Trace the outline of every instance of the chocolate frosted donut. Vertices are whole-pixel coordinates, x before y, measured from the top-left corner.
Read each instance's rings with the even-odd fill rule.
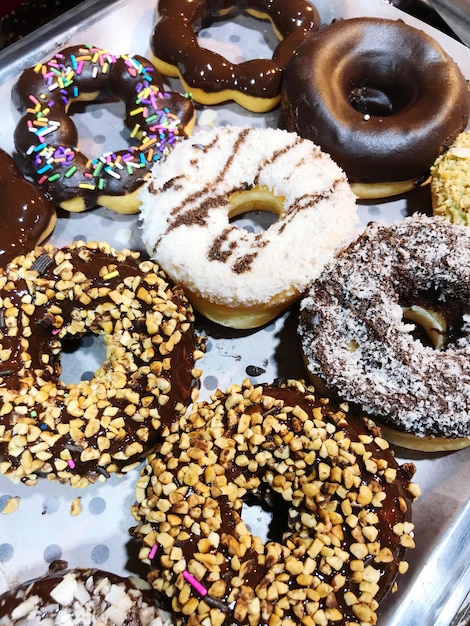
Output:
[[[120,213],[138,213],[136,193],[153,165],[168,153],[178,138],[190,133],[194,124],[195,111],[191,100],[178,93],[165,90],[162,77],[145,57],[122,54],[118,55],[91,45],[77,45],[60,51],[47,61],[26,69],[20,76],[12,91],[12,100],[22,115],[17,125],[14,136],[16,149],[25,160],[25,167],[35,181],[54,202],[65,210],[79,212],[99,204]],[[92,101],[97,99],[118,98],[124,102],[126,114],[124,122],[130,131],[130,145],[122,150],[110,150],[94,158],[87,156],[80,150],[78,132],[72,119],[70,107],[77,101]]]
[[[42,476],[78,487],[109,477],[111,473],[124,473],[135,467],[191,402],[199,372],[195,367],[195,359],[199,356],[193,331],[193,312],[180,288],[171,287],[158,266],[148,261],[139,262],[138,253],[114,251],[108,244],[95,242],[77,242],[60,250],[50,245],[36,248],[26,256],[17,257],[0,275],[0,472],[15,481],[33,484]],[[91,379],[68,384],[60,380],[62,341],[79,338],[87,333],[103,335],[107,351],[106,359]]]
[[[263,112],[270,110],[279,102],[281,81],[285,65],[295,50],[308,34],[318,28],[320,21],[316,8],[307,0],[218,0],[159,0],[158,5],[158,18],[151,41],[155,65],[162,74],[180,78],[185,90],[189,92],[197,103],[212,105],[232,100],[250,111]],[[238,63],[232,63],[220,54],[202,47],[198,40],[198,33],[216,21],[230,19],[237,11],[270,21],[279,40],[271,59],[254,59]]]
[[[166,438],[156,455],[150,457],[137,486],[137,503],[133,510],[139,525],[133,531],[142,540],[140,557],[149,567],[148,579],[156,592],[170,600],[177,624],[257,625],[288,624],[375,624],[380,601],[407,566],[403,559],[407,547],[414,547],[411,504],[420,490],[411,480],[415,469],[412,464],[399,466],[373,421],[347,413],[348,409],[315,396],[314,390],[298,381],[253,387],[248,379],[241,386],[233,385],[224,393],[218,390],[210,403],[200,402],[180,423],[181,431]],[[241,518],[242,509],[251,499],[269,506],[275,513],[267,542],[252,534]]]
[[[63,569],[61,563],[53,562],[47,575],[24,583],[0,596],[0,626],[32,626],[62,624],[69,626],[85,626],[89,625],[112,626],[170,626],[170,622],[163,618],[154,603],[134,581],[111,573],[91,568]],[[64,568],[68,565],[63,563]]]
[[[469,116],[469,94],[466,80],[457,65],[435,40],[425,33],[400,21],[376,18],[356,18],[336,21],[313,34],[299,48],[287,66],[283,82],[279,125],[314,141],[344,169],[355,193],[361,198],[386,196],[404,192],[427,180],[430,168],[438,155],[446,150],[458,133],[466,127]]]
[[[0,264],[4,266],[18,255],[27,252],[43,241],[54,229],[56,222],[56,211],[55,207],[34,184],[25,179],[15,162],[9,154],[0,149],[0,191],[1,213],[0,244]]]
[[[300,333],[308,371],[345,399],[359,404],[363,410],[382,420],[395,431],[387,430],[387,435],[402,445],[432,450],[457,448],[470,445],[470,230],[438,217],[433,218],[418,214],[392,226],[371,224],[360,237],[329,264],[301,302]]]

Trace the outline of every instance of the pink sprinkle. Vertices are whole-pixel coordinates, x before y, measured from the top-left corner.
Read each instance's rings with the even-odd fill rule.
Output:
[[[75,464],[73,460],[71,459],[70,458],[67,462],[70,468],[73,469],[75,468]]]
[[[158,542],[157,544],[156,542],[152,547],[149,553],[148,557],[151,561],[154,558],[158,550],[159,546]]]
[[[56,335],[60,333],[60,329],[55,329],[52,331],[52,335]]]
[[[206,596],[208,592],[206,588],[186,570],[183,571],[183,576],[187,582],[193,586],[200,595],[205,596]]]

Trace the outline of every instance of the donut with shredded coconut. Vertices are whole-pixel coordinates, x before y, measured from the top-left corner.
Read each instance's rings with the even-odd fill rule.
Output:
[[[131,471],[156,444],[193,400],[200,372],[194,363],[201,354],[193,327],[193,310],[179,287],[172,285],[155,262],[140,260],[138,253],[127,250],[119,252],[104,242],[77,242],[60,249],[48,244],[16,258],[0,274],[0,473],[17,482],[33,486],[42,477],[80,487]],[[106,358],[91,378],[68,383],[61,379],[61,356],[63,344],[69,340],[76,340],[88,333],[102,337],[106,346]]]
[[[159,597],[168,602],[178,625],[208,625],[334,624],[338,626],[376,623],[379,604],[407,567],[404,557],[407,548],[413,548],[412,502],[419,496],[419,487],[411,481],[416,467],[410,463],[399,465],[377,426],[371,421],[317,395],[314,389],[294,380],[254,386],[247,378],[241,385],[233,385],[225,392],[218,390],[209,402],[199,402],[180,422],[180,431],[169,435],[155,454],[150,456],[137,484],[137,502],[133,509],[138,524],[132,533],[141,541],[140,557],[149,569],[147,578]],[[266,541],[249,530],[242,516],[244,507],[254,500],[274,512]]]
[[[359,238],[333,260],[311,287],[301,303],[299,328],[303,352],[309,373],[348,401],[359,404],[362,409],[383,422],[387,436],[400,445],[431,451],[459,448],[470,445],[470,230],[441,218],[417,214],[390,226],[371,224]]]
[[[331,159],[310,141],[283,130],[227,126],[197,133],[193,138],[179,143],[152,174],[140,191],[141,207],[142,237],[150,257],[156,260],[172,279],[182,285],[194,307],[212,321],[235,328],[253,328],[267,323],[283,311],[299,297],[341,245],[352,238],[358,219],[355,198],[343,172]],[[252,210],[270,211],[278,217],[277,221],[262,232],[249,232],[230,222],[230,218]]]

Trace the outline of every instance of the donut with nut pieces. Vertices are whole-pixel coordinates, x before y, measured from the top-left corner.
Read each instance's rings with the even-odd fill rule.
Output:
[[[162,159],[179,139],[191,133],[195,120],[195,110],[191,99],[181,94],[165,89],[162,77],[148,59],[138,55],[116,54],[92,45],[77,45],[62,50],[46,61],[24,70],[12,90],[13,102],[22,115],[15,129],[14,137],[16,149],[24,161],[24,168],[45,194],[64,210],[78,212],[100,205],[119,213],[138,213],[137,192],[154,164]],[[87,156],[81,151],[78,130],[72,119],[72,108],[75,102],[106,101],[114,98],[122,100],[125,106],[125,124],[130,131],[129,146],[120,150],[109,150],[99,156]]]
[[[99,480],[103,481],[113,473],[125,473],[138,465],[194,399],[200,373],[194,362],[202,355],[193,328],[193,311],[180,288],[170,285],[164,273],[153,262],[140,260],[138,253],[127,250],[119,252],[103,242],[79,242],[60,249],[50,245],[39,247],[9,264],[0,274],[0,473],[17,482],[35,484],[41,476],[80,487]],[[82,337],[89,332],[103,336],[106,347],[106,358],[91,379],[67,384],[60,379],[62,342]]]
[[[209,402],[199,402],[180,422],[180,431],[167,437],[156,453],[150,456],[137,484],[137,501],[132,511],[138,523],[131,533],[141,541],[140,558],[148,567],[147,578],[159,597],[168,602],[177,624],[200,625],[340,624],[376,623],[378,605],[393,585],[398,574],[406,572],[405,551],[414,546],[411,507],[420,490],[411,480],[415,470],[413,463],[399,466],[377,426],[371,420],[349,413],[347,405],[338,405],[316,395],[314,389],[294,380],[254,386],[248,379],[224,392],[218,390]],[[242,510],[252,498],[275,511],[266,543],[250,532],[242,517]]]

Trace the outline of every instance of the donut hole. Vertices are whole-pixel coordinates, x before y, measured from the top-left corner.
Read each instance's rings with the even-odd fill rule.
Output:
[[[373,117],[387,117],[395,115],[410,106],[416,98],[417,88],[415,79],[404,71],[400,63],[392,62],[390,58],[373,55],[372,58],[364,58],[358,67],[354,69],[354,76],[348,84],[349,91],[347,98],[351,106],[359,113]]]
[[[83,380],[91,380],[95,373],[106,359],[107,351],[103,334],[95,334],[90,332],[78,338],[72,337],[62,340],[62,350],[60,358],[61,371],[60,380],[67,385],[71,385],[76,384]]]
[[[215,17],[206,14],[203,21],[203,27],[198,33],[198,42],[201,47],[220,54],[230,62],[236,64],[257,58],[270,59],[279,42],[273,28],[269,27],[260,29],[260,19],[264,18],[261,14],[253,16],[243,13],[242,9],[236,8]],[[247,49],[252,50],[252,46],[246,46],[246,42],[256,40],[256,56],[247,54]]]
[[[411,322],[414,326],[410,332],[414,338],[424,345],[441,351],[450,345],[454,345],[470,333],[466,319],[469,315],[463,309],[462,303],[454,299],[446,300],[439,298],[437,293],[426,292],[416,296],[413,301],[402,304],[403,319],[407,323]]]
[[[282,538],[284,534],[288,529],[288,522],[289,509],[288,504],[278,493],[274,492],[270,493],[268,497],[259,497],[249,491],[243,498],[242,519],[252,535],[260,536],[264,543],[271,540],[282,544]]]
[[[268,230],[271,225],[277,222],[278,218],[283,214],[285,198],[281,196],[276,196],[273,192],[266,188],[262,187],[255,187],[248,190],[239,190],[231,194],[229,201],[230,205],[229,214],[229,219],[230,223],[251,232],[255,233]]]

